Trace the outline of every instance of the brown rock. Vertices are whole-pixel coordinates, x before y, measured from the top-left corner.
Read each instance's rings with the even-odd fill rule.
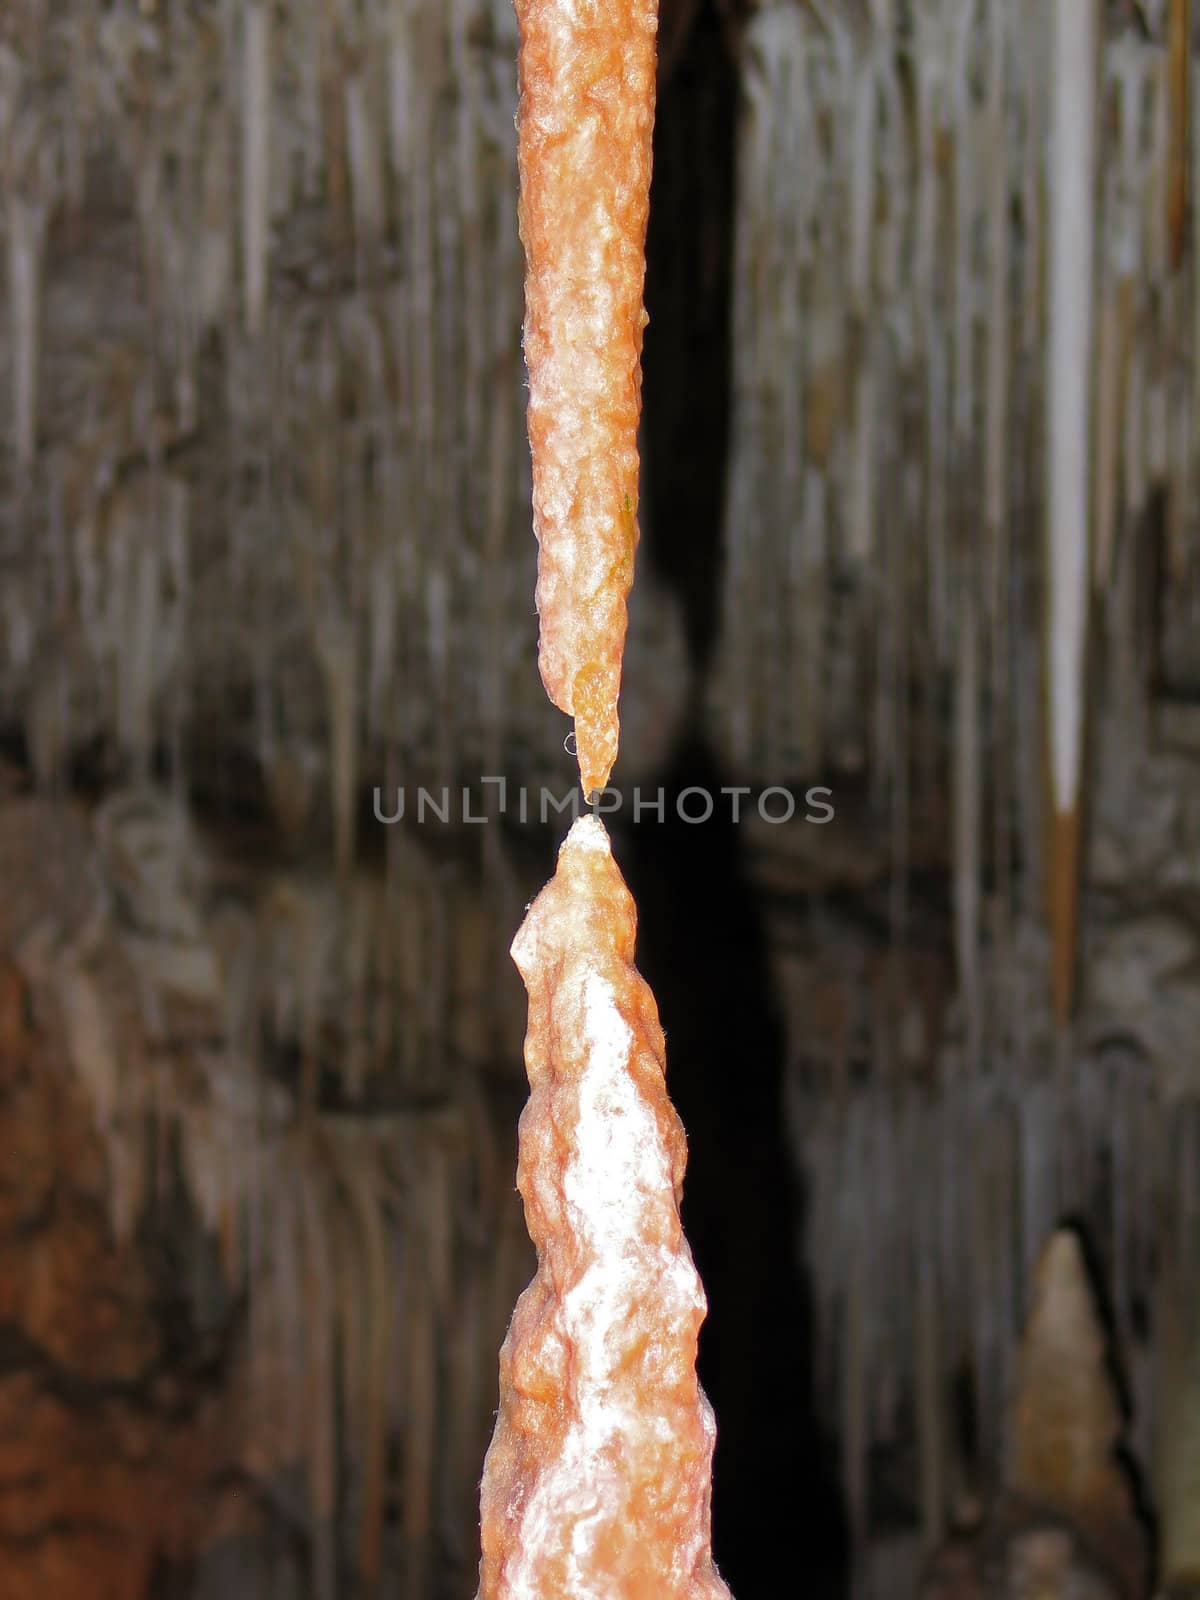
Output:
[[[0,1294],[0,1600],[144,1600],[159,1555],[187,1552],[213,1531],[217,1474],[235,1457],[222,1393],[208,1394],[184,1375],[177,1379],[169,1408],[154,1377],[162,1371],[162,1340],[147,1263],[133,1244],[121,1248],[113,1241],[104,1202],[104,1155],[86,1096],[72,1080],[51,1039],[34,1026],[24,980],[9,966],[0,968]],[[221,1528],[239,1519],[226,1507]]]

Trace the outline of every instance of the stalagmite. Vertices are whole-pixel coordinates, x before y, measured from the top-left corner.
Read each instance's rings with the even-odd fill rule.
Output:
[[[529,377],[528,425],[532,449],[534,525],[538,541],[539,666],[548,694],[560,709],[574,716],[581,782],[586,795],[606,784],[616,756],[621,659],[637,537],[640,358],[645,315],[642,302],[655,80],[656,0],[606,0],[582,8],[568,0],[519,0],[521,93],[519,124],[522,235],[527,258],[525,348]]]
[[[1107,1350],[1078,1237],[1065,1229],[1053,1234],[1036,1268],[1032,1306],[1019,1359],[1007,1479],[1010,1491],[1035,1506],[1057,1513],[1083,1534],[1129,1584],[1128,1593],[1137,1594],[1143,1560],[1142,1532],[1135,1514],[1130,1488],[1116,1455],[1122,1432],[1122,1415],[1109,1371]]]
[[[538,1274],[518,1303],[502,1352],[500,1411],[483,1478],[480,1600],[580,1600],[601,1593],[660,1600],[721,1600],[729,1594],[712,1564],[709,1541],[710,1462],[715,1438],[714,1416],[695,1378],[696,1342],[706,1303],[680,1224],[678,1207],[685,1160],[684,1132],[665,1094],[663,1037],[652,994],[633,966],[636,914],[599,819],[585,816],[574,824],[560,852],[555,877],[535,900],[512,948],[529,993],[530,1015],[525,1054],[532,1095],[521,1119],[518,1182],[539,1260]]]
[[[1092,314],[1097,43],[1095,0],[1055,0],[1052,10],[1053,91],[1051,97],[1048,270],[1047,413],[1047,679],[1052,821],[1049,876],[1053,1003],[1060,1026],[1068,1019],[1073,999],[1081,818],[1080,805],[1084,750],[1087,647]]]

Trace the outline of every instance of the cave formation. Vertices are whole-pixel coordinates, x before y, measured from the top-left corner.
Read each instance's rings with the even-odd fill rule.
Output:
[[[738,1600],[771,1594],[782,1547],[815,1597],[1169,1594],[1200,1584],[1200,622],[1195,484],[1200,440],[1200,230],[1188,183],[1200,143],[1196,42],[1188,0],[1097,2],[1095,51],[1070,54],[1085,0],[662,0],[647,285],[640,548],[626,653],[621,758],[604,818],[640,909],[638,960],[662,1009],[670,1091],[689,1137],[683,1217],[709,1301],[699,1372],[717,1415],[713,1549]],[[479,1559],[479,1475],[496,1408],[496,1354],[533,1260],[514,1183],[525,998],[505,952],[570,820],[569,725],[538,685],[516,202],[516,21],[506,0],[15,0],[0,14],[0,215],[6,270],[0,368],[0,1594],[18,1600],[470,1595]],[[1072,141],[1069,92],[1082,94],[1096,149],[1063,225]]]

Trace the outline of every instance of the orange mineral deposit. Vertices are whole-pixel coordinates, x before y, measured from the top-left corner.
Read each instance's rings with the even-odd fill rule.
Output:
[[[619,732],[617,706],[636,544],[645,255],[655,95],[657,0],[516,0],[520,39],[519,161],[521,233],[526,255],[524,347],[529,379],[528,427],[532,456],[534,530],[539,544],[537,603],[540,621],[539,668],[548,695],[574,719],[580,772],[585,794],[606,784],[616,758]]]
[[[665,1088],[663,1035],[652,993],[633,965],[637,913],[598,817],[576,821],[560,851],[555,876],[532,904],[512,948],[530,998],[525,1058],[531,1093],[520,1123],[518,1182],[538,1260],[537,1274],[518,1302],[500,1357],[500,1411],[483,1473],[481,1600],[730,1600],[710,1554],[710,1503],[715,1420],[695,1373],[697,1338],[707,1305],[680,1222],[679,1203],[686,1153],[684,1133]]]

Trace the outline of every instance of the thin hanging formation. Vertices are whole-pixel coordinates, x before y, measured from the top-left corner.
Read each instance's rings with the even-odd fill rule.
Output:
[[[532,452],[534,529],[538,540],[539,668],[551,701],[575,717],[578,761],[585,794],[607,783],[618,746],[617,701],[637,538],[638,454],[642,334],[647,319],[642,302],[654,107],[656,4],[518,5],[521,28],[521,92],[518,149],[521,180],[520,227],[527,260],[524,346],[529,376],[528,428]]]
[[[538,1257],[538,1273],[518,1302],[501,1354],[499,1413],[482,1480],[479,1600],[578,1600],[602,1592],[686,1600],[728,1600],[711,1555],[710,1504],[715,1421],[695,1374],[697,1336],[707,1305],[678,1216],[686,1142],[666,1093],[663,1037],[653,996],[633,965],[636,913],[598,816],[577,819],[560,851],[555,877],[534,901],[511,949],[530,996],[525,1059],[532,1094],[521,1119],[518,1182]],[[587,794],[606,782],[616,755],[618,690],[634,550],[644,257],[655,84],[656,0],[519,0],[521,225],[527,253],[527,333],[542,679],[555,702],[575,713],[580,774]]]
[[[1094,0],[1052,7],[1052,55],[1056,89],[1051,97],[1047,391],[1047,647],[1052,808],[1049,887],[1054,1009],[1060,1025],[1067,1021],[1073,997],[1085,726],[1089,585],[1089,476],[1091,417],[1092,292],[1095,227],[1095,142],[1098,21]]]

